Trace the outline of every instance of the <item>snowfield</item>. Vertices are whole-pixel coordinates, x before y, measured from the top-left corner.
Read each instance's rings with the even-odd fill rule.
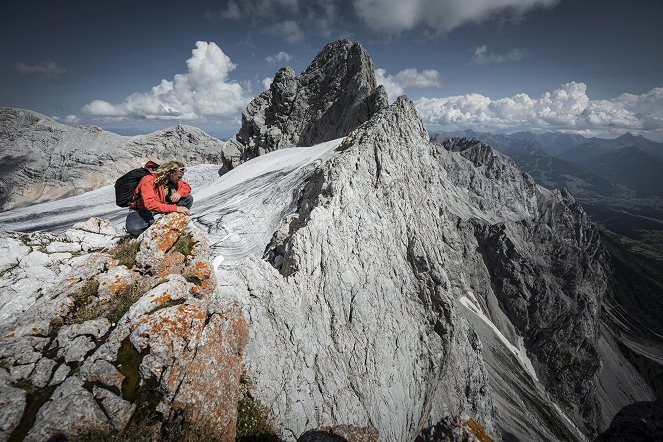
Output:
[[[191,183],[194,202],[191,218],[196,225],[207,232],[216,265],[232,266],[244,257],[250,255],[261,256],[273,233],[277,228],[283,216],[291,211],[307,177],[317,165],[333,156],[342,139],[337,139],[310,147],[299,147],[279,150],[260,156],[242,164],[221,177],[217,176],[220,165],[201,165],[187,168],[185,179]],[[116,227],[123,227],[127,209],[115,206],[113,186],[106,186],[96,190],[72,197],[7,211],[0,213],[0,229],[26,232],[35,230],[61,232],[77,222],[94,216],[110,220]]]

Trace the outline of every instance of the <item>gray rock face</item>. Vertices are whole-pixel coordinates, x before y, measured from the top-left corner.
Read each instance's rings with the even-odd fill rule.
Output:
[[[472,415],[492,429],[492,406],[481,356],[481,344],[467,321],[459,314],[443,251],[450,246],[463,250],[465,238],[473,238],[471,231],[454,233],[458,216],[453,216],[442,198],[435,198],[444,173],[411,103],[402,99],[349,136],[340,148],[345,152],[319,168],[304,191],[294,224],[289,227],[290,236],[273,252],[273,263],[281,262],[280,271],[262,261],[252,260],[242,267],[219,274],[220,294],[237,296],[249,319],[250,337],[245,356],[261,402],[270,404],[283,435],[292,440],[308,429],[346,425],[378,428],[381,440],[412,440],[428,421],[436,422],[446,415]],[[440,242],[442,230],[450,236],[446,242]]]
[[[401,98],[349,135],[338,148],[343,152],[319,166],[302,191],[295,212],[287,215],[264,254],[269,263],[252,258],[239,267],[220,270],[218,297],[233,297],[242,305],[249,322],[250,337],[245,357],[259,400],[270,405],[282,436],[291,441],[307,430],[344,425],[377,428],[381,440],[413,440],[421,429],[458,416],[471,416],[490,434],[507,434],[525,440],[583,440],[606,421],[599,395],[599,311],[607,277],[596,230],[568,193],[540,188],[508,159],[484,145],[457,145],[448,150],[432,145],[410,101]],[[648,395],[637,381],[624,386],[630,401]]]
[[[441,143],[446,150],[459,153],[473,163],[487,178],[509,184],[512,188],[499,194],[508,198],[523,195],[525,204],[515,204],[515,209],[535,216],[514,223],[502,222],[493,224],[475,223],[475,234],[481,255],[490,276],[490,284],[501,308],[524,340],[525,346],[534,358],[535,366],[546,388],[567,404],[574,404],[591,430],[595,432],[601,419],[596,394],[600,364],[597,348],[599,335],[599,311],[606,288],[608,268],[602,255],[599,233],[582,209],[567,191],[554,191],[548,197],[535,199],[537,188],[529,176],[520,177],[512,176],[518,170],[513,162],[481,142],[462,139],[449,139]],[[490,200],[506,208],[514,207],[514,203],[493,194]],[[519,193],[514,187],[525,189]]]
[[[223,143],[196,128],[180,125],[150,134],[132,137],[121,136],[92,126],[73,127],[58,123],[43,115],[22,109],[0,108],[0,192],[0,211],[40,202],[64,198],[111,184],[124,173],[143,164],[148,160],[163,161],[179,159],[189,164],[220,163]]]
[[[269,90],[262,93],[251,102],[243,113],[241,130],[224,146],[224,171],[230,170],[240,163],[270,151],[293,146],[309,146],[345,136],[389,103],[383,86],[376,86],[372,61],[361,45],[347,40],[340,40],[329,44],[317,55],[309,67],[297,77],[291,68],[283,68],[277,72]]]

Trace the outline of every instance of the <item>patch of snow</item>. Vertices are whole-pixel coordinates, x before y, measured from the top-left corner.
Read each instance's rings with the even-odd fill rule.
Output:
[[[517,359],[521,365],[534,381],[539,382],[539,380],[534,369],[531,361],[528,357],[525,350],[522,337],[518,336],[518,346],[514,346],[502,333],[488,317],[482,311],[476,298],[472,292],[467,292],[467,296],[462,296],[459,300],[460,303],[469,310],[476,315],[489,326],[504,345]]]

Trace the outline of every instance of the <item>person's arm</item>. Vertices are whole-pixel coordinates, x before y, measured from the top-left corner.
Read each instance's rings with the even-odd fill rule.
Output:
[[[181,179],[178,183],[178,188],[171,194],[169,198],[173,203],[177,203],[181,198],[185,198],[190,195],[191,189],[190,185],[186,182]]]
[[[159,197],[154,187],[155,176],[147,176],[142,178],[139,184],[144,206],[148,210],[157,213],[168,213],[177,211],[177,206],[174,204],[168,204],[160,201]]]
[[[190,195],[191,191],[191,186],[186,181],[182,180],[181,179],[178,183],[177,193],[183,198],[185,198]]]

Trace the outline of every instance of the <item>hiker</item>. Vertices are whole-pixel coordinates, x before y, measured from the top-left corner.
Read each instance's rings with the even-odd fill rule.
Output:
[[[189,184],[181,179],[185,171],[184,163],[172,161],[157,167],[156,163],[149,162],[143,167],[150,173],[142,177],[134,192],[126,222],[126,229],[129,234],[136,237],[146,230],[154,221],[154,214],[163,214],[173,212],[179,212],[188,215],[194,199],[190,194],[191,188]]]

